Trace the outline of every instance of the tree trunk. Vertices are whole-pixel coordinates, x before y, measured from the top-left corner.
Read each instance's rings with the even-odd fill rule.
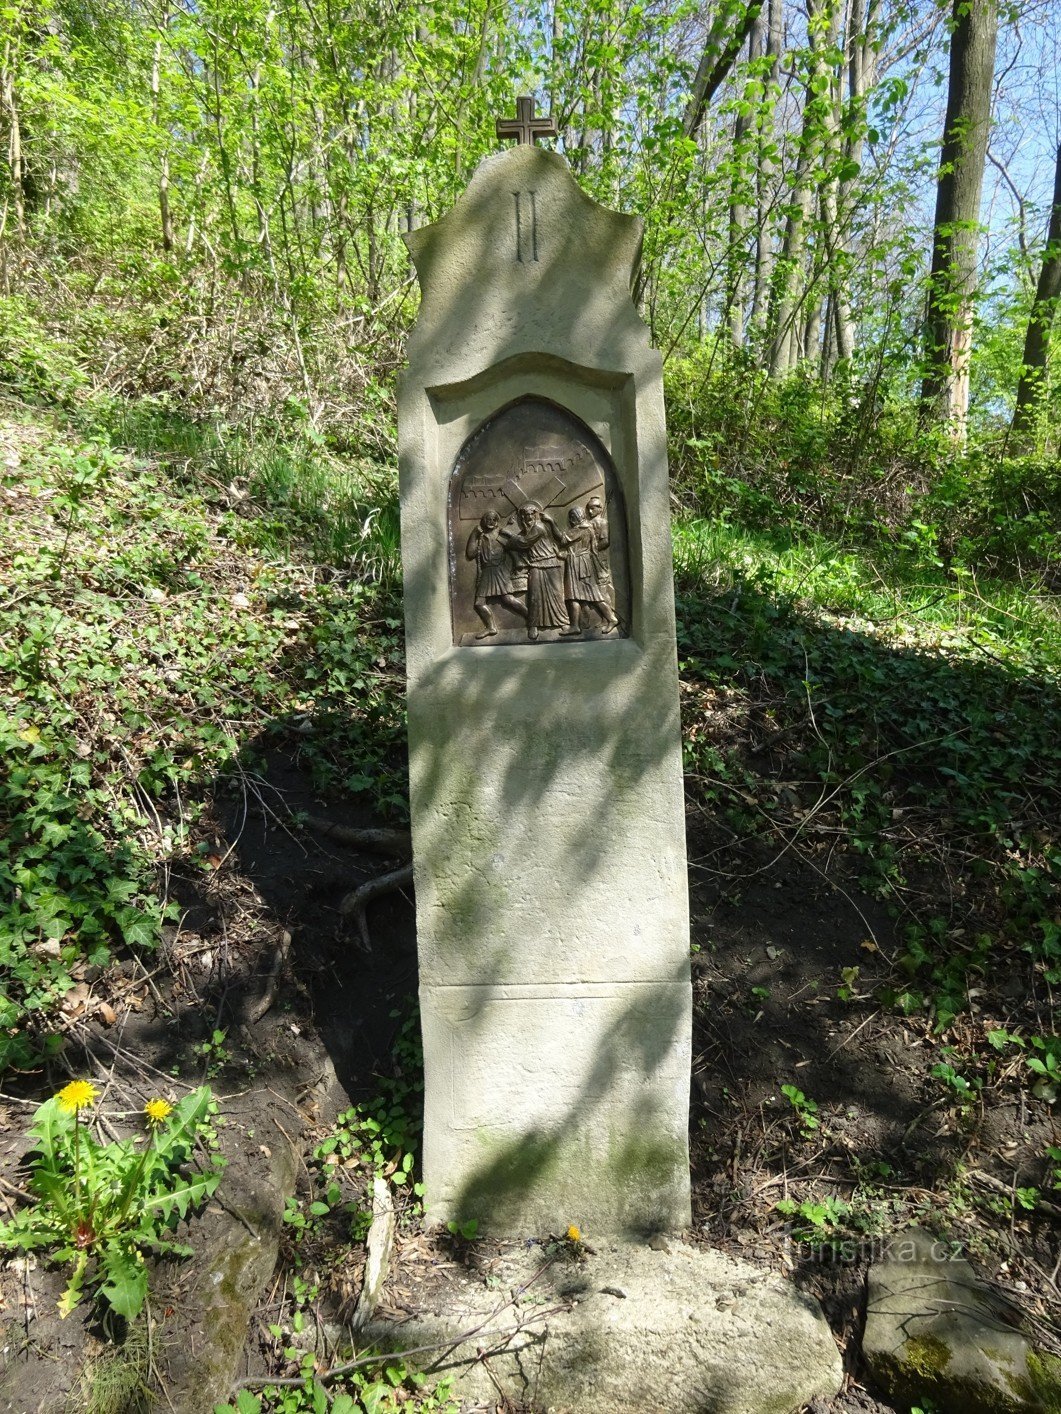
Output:
[[[779,379],[789,373],[800,358],[803,329],[798,324],[802,296],[798,288],[803,269],[806,232],[812,213],[815,194],[812,182],[813,159],[821,141],[821,128],[818,91],[823,71],[822,40],[817,27],[822,8],[831,0],[808,0],[808,19],[810,54],[798,157],[788,208],[784,236],[775,274],[770,322],[772,334],[769,363],[770,377]]]
[[[762,8],[763,0],[750,0],[735,29],[730,29],[730,17],[725,5],[711,27],[705,40],[703,53],[693,82],[691,96],[684,115],[683,128],[686,136],[695,136],[703,120],[708,104],[729,73]]]
[[[923,413],[947,425],[956,440],[964,440],[969,402],[969,372],[981,194],[990,122],[993,77],[998,25],[997,0],[953,0],[948,100],[939,169],[926,329],[926,370],[922,386]]]
[[[756,188],[757,192],[757,226],[754,289],[749,324],[752,330],[761,333],[766,326],[774,262],[773,236],[770,227],[771,187],[774,165],[771,149],[773,136],[775,99],[771,97],[770,102],[761,104],[757,128]],[[784,32],[782,0],[769,0],[765,51],[771,62],[767,78],[768,92],[773,94],[778,83]]]
[[[1037,407],[1046,386],[1047,363],[1052,324],[1061,290],[1061,143],[1056,152],[1054,187],[1044,256],[1027,330],[1012,428],[1014,434],[1026,433],[1034,424]]]
[[[847,26],[849,135],[845,143],[845,153],[849,168],[861,167],[868,91],[875,81],[877,53],[874,43],[879,0],[851,0]],[[847,284],[847,274],[851,264],[846,235],[853,203],[857,198],[857,175],[853,172],[840,185],[838,218],[840,223],[835,300],[835,352],[837,361],[850,360],[854,351],[855,331]]]
[[[838,78],[830,127],[833,160],[839,160],[842,151],[844,174],[839,180],[829,180],[822,196],[829,296],[822,364],[822,380],[828,380],[838,362],[850,361],[854,350],[854,325],[847,282],[852,263],[848,242],[848,232],[861,162],[865,129],[866,93],[873,80],[875,56],[871,38],[875,23],[876,0],[849,0],[844,35],[847,70],[846,116],[842,93],[843,77]],[[836,141],[840,130],[844,135],[842,146]]]
[[[831,291],[841,284],[843,260],[839,210],[839,180],[837,169],[840,158],[839,130],[841,126],[843,69],[829,76],[827,96],[823,93],[821,124],[821,158],[818,165],[823,174],[818,194],[818,219],[815,245],[820,249],[812,250],[806,287],[807,314],[803,342],[803,358],[819,358],[823,274],[826,290]],[[824,48],[827,55],[837,54],[840,29],[840,0],[827,0],[825,17]],[[819,72],[824,78],[824,62]]]
[[[2,101],[7,113],[8,125],[8,162],[10,186],[14,210],[16,235],[21,239],[26,235],[24,175],[20,118],[15,89],[15,71],[16,55],[12,51],[13,47],[9,40],[5,45],[2,72],[3,82]]]
[[[169,199],[170,180],[168,143],[164,143],[160,157],[158,188],[161,240],[164,251],[171,252],[174,246],[174,234]],[[155,42],[153,54],[150,88],[152,103],[152,120],[157,130],[161,127],[161,78],[162,38]],[[164,8],[161,23],[164,32],[169,22],[168,8]]]
[[[826,300],[821,349],[820,376],[822,384],[828,384],[837,363],[837,344],[838,322],[836,305],[837,295],[835,290],[830,290]]]
[[[733,171],[729,209],[728,263],[729,271],[727,282],[730,333],[734,347],[739,348],[744,344],[746,271],[747,253],[745,246],[746,241],[748,210],[746,198],[749,185],[745,165],[748,158],[748,140],[752,125],[752,117],[742,108],[735,117],[733,136]],[[762,54],[763,28],[761,20],[757,19],[750,32],[748,42],[748,58],[753,64]]]
[[[806,314],[803,327],[801,359],[821,359],[821,314],[822,302],[820,293],[813,289],[807,297]]]

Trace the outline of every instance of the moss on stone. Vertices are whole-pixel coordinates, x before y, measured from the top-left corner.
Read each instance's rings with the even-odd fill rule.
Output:
[[[875,1358],[874,1375],[886,1390],[914,1401],[927,1395],[947,1414],[1061,1414],[1061,1359],[1045,1352],[1028,1351],[1026,1375],[1011,1374],[1003,1367],[1012,1365],[999,1351],[984,1347],[984,1354],[991,1358],[1009,1390],[1008,1395],[999,1384],[980,1384],[964,1380],[954,1383],[945,1375],[952,1354],[943,1340],[929,1335],[911,1337],[893,1356]]]
[[[501,1140],[485,1131],[478,1136],[482,1160],[468,1177],[451,1207],[457,1221],[474,1220],[483,1224],[484,1231],[511,1224],[521,1212],[536,1184],[544,1180],[553,1170],[559,1158],[560,1141],[558,1137],[533,1133],[514,1139],[506,1137]]]
[[[661,1142],[645,1137],[626,1135],[613,1141],[608,1159],[608,1168],[622,1184],[635,1180],[649,1190],[671,1187],[676,1164],[684,1161],[684,1156],[673,1142]]]
[[[945,1342],[934,1336],[926,1334],[909,1338],[903,1348],[903,1357],[906,1363],[919,1377],[936,1380],[945,1370],[951,1359],[951,1352]]]
[[[1028,1357],[1028,1369],[1035,1396],[1048,1414],[1061,1414],[1061,1359],[1054,1355],[1039,1351],[1030,1351]]]

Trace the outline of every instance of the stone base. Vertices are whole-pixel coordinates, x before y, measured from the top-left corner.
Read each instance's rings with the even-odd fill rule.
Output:
[[[442,1224],[476,1222],[478,1237],[544,1237],[571,1224],[610,1241],[646,1241],[655,1234],[681,1232],[690,1222],[686,1109],[689,1083],[689,985],[684,981],[421,987],[421,1006],[426,1076],[424,1149],[425,1209],[428,1220]]]
[[[409,1293],[409,1272],[402,1271],[402,1306],[418,1312],[409,1321],[377,1314],[361,1334],[362,1343],[387,1352],[434,1345],[409,1359],[433,1377],[452,1376],[463,1409],[496,1408],[502,1394],[517,1403],[554,1414],[791,1414],[816,1397],[832,1397],[843,1382],[840,1355],[818,1304],[774,1274],[716,1253],[671,1242],[666,1250],[629,1246],[589,1251],[579,1261],[567,1242],[497,1249],[494,1259],[482,1259],[476,1246],[477,1270],[458,1268],[429,1275],[434,1284]]]

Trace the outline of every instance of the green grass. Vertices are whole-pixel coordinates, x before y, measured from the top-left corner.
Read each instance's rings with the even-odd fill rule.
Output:
[[[719,586],[739,582],[752,584],[760,592],[801,602],[828,620],[899,646],[963,655],[973,660],[995,656],[1014,668],[1049,675],[1061,675],[1061,601],[1038,584],[1028,586],[981,576],[959,564],[947,569],[915,542],[876,551],[847,547],[833,539],[810,532],[760,532],[686,516],[674,526],[675,570],[681,580]]]
[[[1061,982],[1061,935],[1056,902],[1061,884],[1061,640],[1057,599],[941,566],[913,553],[857,554],[819,536],[769,535],[691,520],[678,525],[675,535],[687,782],[695,799],[730,832],[731,845],[719,848],[719,869],[743,846],[793,852],[888,901],[903,945],[887,1003],[928,1012],[941,1032],[967,1009],[970,988],[986,988],[1015,969],[1048,1007],[1049,989]]]
[[[180,480],[190,478],[244,510],[247,521],[245,540],[261,552],[287,556],[394,588],[400,579],[397,483],[392,465],[363,457],[339,456],[305,424],[281,437],[271,432],[257,434],[228,427],[221,422],[193,423],[150,399],[95,398],[77,413],[76,430],[100,437],[168,469]]]

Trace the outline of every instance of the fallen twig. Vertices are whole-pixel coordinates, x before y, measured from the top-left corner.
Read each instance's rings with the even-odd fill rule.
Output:
[[[836,1054],[850,1043],[879,1013],[879,1009],[871,1013],[850,1033],[830,1051],[826,1057],[827,1062],[832,1059]]]
[[[969,1177],[996,1191],[1004,1194],[1013,1200],[1013,1189],[1010,1185],[978,1169],[971,1169],[969,1173]],[[1031,1211],[1045,1214],[1056,1219],[1061,1219],[1061,1207],[1039,1197]]]
[[[328,1382],[364,1366],[381,1365],[391,1360],[400,1360],[407,1356],[437,1350],[448,1352],[480,1335],[506,1335],[509,1340],[549,1317],[571,1309],[571,1302],[565,1302],[536,1313],[525,1322],[521,1322],[511,1329],[504,1327],[491,1327],[490,1323],[518,1300],[541,1275],[554,1264],[550,1261],[489,1314],[481,1324],[456,1336],[430,1342],[400,1350],[363,1356],[321,1372],[315,1372],[314,1379],[319,1383]],[[233,1384],[232,1391],[259,1386],[295,1387],[305,1384],[305,1376],[282,1377],[260,1374],[242,1378]]]

